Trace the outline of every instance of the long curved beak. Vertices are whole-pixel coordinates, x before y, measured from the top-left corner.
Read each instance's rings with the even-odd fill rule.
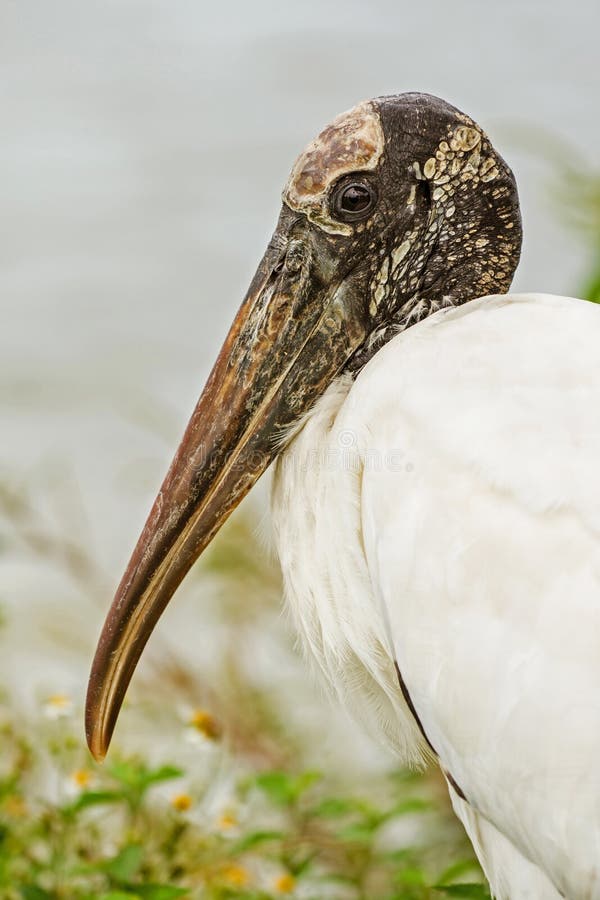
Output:
[[[361,304],[348,289],[348,280],[339,281],[333,249],[319,243],[309,234],[305,242],[291,241],[290,211],[283,211],[276,233],[260,265],[213,368],[122,579],[104,625],[91,670],[86,707],[86,734],[91,753],[99,760],[106,754],[127,687],[149,636],[180,582],[211,539],[281,448],[283,436],[321,394],[366,337]],[[295,243],[292,265],[289,249]]]

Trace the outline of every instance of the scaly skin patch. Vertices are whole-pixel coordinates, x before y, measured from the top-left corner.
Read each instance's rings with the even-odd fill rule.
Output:
[[[481,295],[494,291],[503,292],[508,290],[512,279],[520,245],[520,228],[518,234],[511,233],[515,220],[511,197],[511,185],[503,181],[501,175],[503,164],[493,149],[486,134],[467,116],[462,115],[458,117],[466,124],[455,127],[450,126],[444,139],[440,141],[436,150],[423,164],[423,176],[430,183],[432,200],[437,214],[437,226],[440,237],[444,234],[448,247],[462,241],[462,254],[467,247],[473,259],[478,252],[483,254],[480,265],[471,273],[471,287]],[[498,223],[503,227],[494,229],[493,240],[483,231],[479,215],[473,217],[473,209],[469,203],[469,196],[476,197],[488,196],[490,204],[496,209]],[[423,297],[422,312],[424,316],[439,307],[439,301],[432,305],[428,297]],[[454,250],[448,250],[445,257],[447,266],[455,261]]]
[[[423,177],[432,183],[432,196],[435,201],[451,197],[460,183],[471,182],[474,189],[481,181],[486,183],[495,179],[499,174],[498,164],[486,135],[472,122],[471,125],[463,125],[449,131],[447,138],[440,142],[434,156],[427,159],[423,166]],[[454,214],[454,208],[451,204],[446,211],[446,215],[449,219]]]
[[[365,101],[348,111],[336,117],[307,147],[295,163],[283,193],[283,201],[292,209],[305,214],[310,220],[329,233],[348,235],[354,233],[351,226],[332,219],[329,212],[329,189],[340,177],[351,172],[370,171],[376,168],[383,153],[385,140],[378,111],[371,101]]]

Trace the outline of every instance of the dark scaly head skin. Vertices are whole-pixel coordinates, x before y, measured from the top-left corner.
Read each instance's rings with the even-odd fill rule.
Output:
[[[86,710],[86,729],[90,750],[99,759],[105,755],[128,684],[152,629],[186,573],[232,511],[282,448],[283,439],[336,377],[346,371],[356,374],[377,350],[396,333],[444,306],[457,305],[479,296],[508,291],[520,255],[521,227],[517,192],[512,173],[478,126],[469,118],[437,97],[412,93],[366,101],[338,117],[299,156],[285,188],[281,213],[273,236],[213,368],[122,579],[102,632],[91,671]]]

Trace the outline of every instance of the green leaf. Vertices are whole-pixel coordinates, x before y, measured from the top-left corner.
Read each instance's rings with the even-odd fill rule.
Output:
[[[143,783],[147,786],[171,780],[182,777],[185,773],[182,769],[172,765],[164,765],[156,769],[147,771],[144,776]]]
[[[356,811],[358,807],[358,801],[352,798],[346,798],[330,797],[322,800],[311,812],[314,817],[331,818],[342,817]]]
[[[10,776],[2,779],[0,779],[0,800],[5,797],[14,793],[20,780],[16,774],[11,774]]]
[[[448,896],[462,898],[471,898],[471,900],[490,900],[490,895],[487,889],[483,884],[475,883],[463,883],[465,884],[443,885],[434,885],[432,889]]]
[[[143,854],[143,849],[141,845],[135,844],[129,844],[122,849],[115,857],[105,863],[103,867],[106,872],[117,881],[125,883],[129,882],[137,873],[141,865]],[[137,886],[135,890],[139,893]]]
[[[583,298],[587,299],[593,302],[600,303],[600,270],[596,270],[589,278],[587,282],[584,286],[581,293]]]
[[[20,888],[21,897],[25,900],[53,900],[54,895],[34,885],[26,886]]]
[[[128,760],[118,760],[113,762],[108,768],[110,775],[122,784],[129,787],[138,785],[140,780],[140,776],[143,772],[145,767],[140,762]]]
[[[436,808],[434,804],[421,798],[409,798],[395,805],[386,816],[386,818],[391,818],[396,816],[419,813],[429,812]]]
[[[398,873],[397,878],[398,883],[410,886],[424,886],[426,883],[426,879],[425,874],[421,868],[414,866],[408,866]]]
[[[305,791],[321,778],[320,773],[309,771],[296,776],[280,771],[268,771],[255,776],[254,783],[257,787],[267,794],[270,800],[277,805],[287,806],[295,804]]]
[[[233,845],[231,851],[232,855],[237,855],[261,844],[271,841],[283,840],[284,834],[279,831],[272,831],[264,830],[252,832],[242,838]]]
[[[100,896],[99,900],[141,900],[140,894],[127,891],[111,891]]]
[[[124,799],[123,793],[116,791],[86,791],[81,793],[77,799],[72,803],[62,808],[64,813],[76,813],[88,807],[122,802]]]
[[[317,850],[311,852],[302,858],[293,859],[289,858],[286,859],[286,864],[292,875],[298,880],[309,868],[314,859],[319,855]]]
[[[370,843],[372,839],[377,826],[371,823],[365,822],[351,824],[337,831],[337,835],[341,840],[356,843]]]
[[[481,871],[479,865],[475,859],[470,859],[456,862],[447,868],[439,877],[437,881],[438,886],[445,885],[468,873],[475,873]]]
[[[153,784],[181,777],[184,773],[180,768],[170,765],[164,765],[154,769],[150,769],[141,760],[123,760],[113,763],[110,767],[109,772],[115,779],[125,786],[137,790],[144,789]]]
[[[299,796],[323,778],[322,773],[315,770],[309,770],[296,777],[296,782],[295,789],[298,796]]]
[[[141,886],[135,888],[142,900],[173,900],[173,898],[181,897],[189,895],[189,889],[166,885],[154,884],[150,884]]]

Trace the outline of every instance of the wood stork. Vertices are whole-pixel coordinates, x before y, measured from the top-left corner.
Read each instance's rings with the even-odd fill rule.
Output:
[[[522,231],[513,174],[475,122],[439,98],[413,93],[365,101],[333,121],[302,153],[290,174],[277,227],[197,405],[108,614],[91,673],[86,720],[89,746],[96,757],[105,755],[127,685],[150,633],[179,583],[237,503],[277,456],[271,505],[287,596],[305,646],[340,698],[386,738],[406,763],[434,756],[445,775],[451,797],[497,898],[599,898],[600,888],[600,308],[580,300],[539,294],[506,295],[518,260]]]

